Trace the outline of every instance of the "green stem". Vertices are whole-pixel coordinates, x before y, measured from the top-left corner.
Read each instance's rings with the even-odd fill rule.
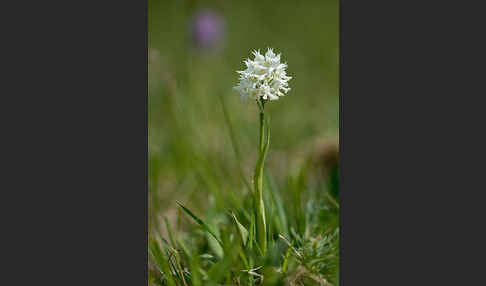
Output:
[[[266,230],[265,213],[263,197],[263,178],[264,156],[261,163],[262,164],[257,164],[257,170],[255,170],[254,186],[255,190],[255,201],[256,223],[256,236],[258,245],[261,250],[263,255],[265,254],[267,242],[266,237]],[[259,153],[259,158],[263,156],[265,145],[264,147],[265,136],[264,127],[265,123],[264,112],[264,101],[261,102],[260,119],[260,130]]]
[[[264,108],[265,102],[264,100],[260,100],[258,103],[260,106],[260,132],[259,151],[260,155],[264,150],[264,125],[265,121],[264,114]]]
[[[264,112],[260,112],[260,134],[259,149],[259,153],[263,152],[264,144]]]

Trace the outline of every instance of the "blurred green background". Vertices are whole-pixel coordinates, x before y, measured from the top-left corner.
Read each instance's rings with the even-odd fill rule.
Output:
[[[294,78],[288,83],[292,89],[287,96],[266,105],[266,113],[270,120],[272,139],[266,163],[266,171],[272,174],[277,185],[284,184],[289,176],[298,172],[305,161],[338,142],[339,115],[338,76],[338,0],[304,1],[167,1],[149,0],[149,219],[150,233],[161,230],[161,217],[166,215],[172,220],[176,219],[177,201],[184,203],[203,216],[224,209],[223,200],[217,199],[224,197],[228,188],[244,197],[248,192],[241,174],[250,182],[257,157],[258,125],[258,109],[255,102],[242,102],[232,87],[238,83],[238,76],[235,71],[244,69],[243,60],[251,56],[251,50],[259,49],[264,53],[269,46],[282,55],[282,61],[288,63],[287,74]],[[201,47],[194,36],[195,18],[204,10],[219,19],[222,29],[213,47]],[[231,138],[231,129],[233,134],[239,158],[235,153]],[[222,106],[226,107],[226,118]]]

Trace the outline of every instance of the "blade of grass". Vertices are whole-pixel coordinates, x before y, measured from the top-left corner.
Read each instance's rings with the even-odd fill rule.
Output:
[[[187,284],[185,280],[184,273],[181,266],[179,254],[177,250],[177,246],[176,241],[174,238],[173,232],[170,224],[166,215],[164,218],[167,229],[169,236],[170,241],[173,249],[172,252],[174,256],[177,269],[177,272],[180,279],[185,286],[187,286]]]
[[[274,246],[273,245],[273,226],[275,211],[274,203],[273,200],[269,200],[268,197],[266,201],[267,203],[265,204],[269,206],[266,210],[266,214],[268,218],[267,223],[267,246],[269,249]]]
[[[296,255],[298,257],[301,259],[303,259],[302,255],[293,247],[293,245],[295,241],[294,239],[292,242],[288,242],[290,241],[282,235],[280,233],[279,236],[289,247],[289,248],[293,250],[293,251]]]
[[[199,255],[199,257],[204,259],[212,263],[217,263],[219,260],[217,258],[210,254],[206,253]]]
[[[226,189],[231,201],[237,210],[238,211],[242,210],[242,203],[238,200],[237,200],[235,195],[234,194],[231,190],[230,188],[226,188]]]
[[[190,254],[189,250],[182,239],[179,236],[177,239],[177,243],[180,248],[181,248],[183,252],[186,256],[187,257],[191,257],[191,252]]]
[[[168,233],[170,242],[171,242],[172,247],[176,249],[177,247],[173,234],[172,229],[169,223],[168,218],[167,216],[164,216],[164,219]]]
[[[213,236],[220,245],[222,247],[223,247],[223,243],[222,242],[215,234],[205,222],[195,215],[188,209],[184,206],[178,202],[176,203],[190,216],[206,231],[212,236]]]
[[[294,244],[295,240],[292,240],[292,241],[289,246],[286,252],[283,263],[282,269],[282,273],[285,274],[287,272],[288,264],[291,252],[292,249]]]
[[[231,142],[236,159],[238,163],[238,170],[243,181],[246,187],[248,188],[249,192],[251,192],[252,191],[251,186],[248,180],[244,174],[243,169],[241,165],[241,158],[239,148],[236,142],[236,138],[231,121],[229,117],[223,95],[220,95],[220,100],[222,107],[224,118],[229,130]]]
[[[251,213],[250,226],[248,241],[248,249],[251,250],[253,249],[253,243],[255,239],[255,218],[254,213]]]
[[[267,182],[268,189],[270,193],[272,199],[274,203],[276,208],[277,214],[275,217],[277,222],[279,223],[276,224],[279,233],[283,233],[284,235],[288,235],[288,222],[282,199],[279,192],[278,193],[277,188],[273,179],[272,175],[267,172],[264,172],[265,177]]]
[[[184,285],[184,286],[188,286],[185,280],[184,273],[184,272],[181,265],[178,253],[175,250],[175,256],[174,254],[177,269],[181,280]]]
[[[199,265],[199,256],[197,253],[193,253],[190,257],[190,261],[191,279],[191,284],[194,286],[201,286],[201,280],[199,270],[200,266]]]
[[[169,262],[167,261],[165,256],[161,250],[159,245],[156,240],[152,240],[150,243],[149,248],[149,252],[153,258],[156,264],[163,275],[164,275],[169,286],[176,286],[174,279],[170,270]]]
[[[175,274],[175,279],[176,277],[178,282],[182,283],[182,279],[181,278],[177,267],[175,266],[174,261],[175,260],[173,252],[168,249],[166,249],[167,254],[169,263],[172,270]]]

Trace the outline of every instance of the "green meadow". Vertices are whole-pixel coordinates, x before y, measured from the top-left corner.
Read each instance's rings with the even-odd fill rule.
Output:
[[[149,65],[149,139],[149,221],[149,285],[339,285],[339,153],[339,35],[338,1],[148,1]],[[266,51],[269,46],[281,55],[281,61],[288,64],[287,73],[291,77],[288,95],[264,105],[270,135],[262,174],[266,249],[262,249],[256,226],[261,214],[255,211],[255,170],[262,154],[259,146],[260,138],[259,109],[254,100],[243,102],[234,87],[238,82],[237,70],[245,69],[244,61],[255,50]],[[215,16],[218,29],[209,21],[196,22],[201,12]],[[207,29],[212,30],[210,45],[201,42]]]

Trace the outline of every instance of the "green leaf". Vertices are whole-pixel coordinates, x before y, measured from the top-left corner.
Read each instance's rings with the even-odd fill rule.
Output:
[[[231,214],[233,218],[238,232],[242,241],[243,245],[246,245],[248,238],[249,235],[247,230],[238,220],[233,212],[231,212]]]
[[[178,202],[176,203],[188,214],[205,230],[214,237],[221,247],[223,247],[223,243],[222,242],[210,228],[205,222],[195,215],[188,209]]]
[[[209,261],[213,263],[217,263],[218,261],[218,259],[212,255],[207,253],[203,254],[202,253],[199,257]]]
[[[285,274],[287,270],[288,266],[288,264],[289,260],[293,245],[294,245],[295,240],[292,240],[292,241],[289,246],[286,252],[283,263],[282,269],[282,273]]]

